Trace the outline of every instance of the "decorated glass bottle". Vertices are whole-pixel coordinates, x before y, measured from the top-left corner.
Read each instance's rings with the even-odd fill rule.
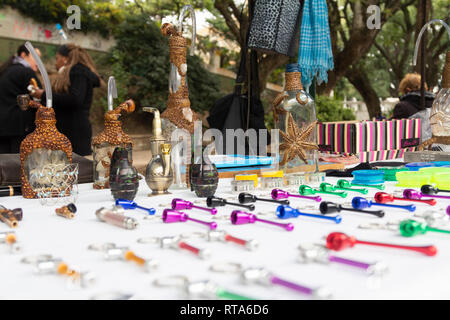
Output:
[[[185,165],[188,159],[184,158],[183,150],[190,150],[192,141],[189,138],[182,142],[172,137],[172,133],[178,129],[182,129],[192,136],[194,132],[194,123],[199,120],[198,116],[191,108],[191,104],[189,98],[189,94],[187,76],[187,39],[183,37],[183,30],[182,26],[184,18],[190,13],[192,20],[192,38],[190,50],[190,55],[194,54],[196,35],[196,26],[195,13],[191,5],[185,5],[182,10],[179,17],[178,26],[167,23],[163,24],[161,28],[162,34],[168,38],[170,66],[169,83],[169,93],[166,105],[168,106],[161,115],[163,134],[167,142],[171,143],[172,149],[171,153],[173,174],[174,174],[172,189],[183,189],[187,187],[188,181],[184,182],[182,174],[186,167]]]
[[[442,74],[442,87],[435,99],[432,106],[430,117],[430,123],[433,135],[433,136],[438,137],[449,137],[446,139],[450,139],[450,52],[446,52],[446,59],[444,67]],[[449,140],[447,144],[450,144],[450,140]]]
[[[299,166],[303,164],[317,164],[316,128],[317,119],[314,100],[303,88],[301,82],[301,74],[297,64],[288,64],[285,73],[285,89],[275,99],[273,104],[275,128],[279,129],[280,139],[280,144],[279,148],[280,154],[280,164],[283,168]]]
[[[132,151],[133,143],[131,137],[122,130],[122,122],[118,119],[122,113],[132,113],[135,109],[135,105],[133,100],[127,100],[115,109],[112,108],[112,98],[113,94],[109,92],[108,94],[109,102],[108,110],[105,114],[104,118],[105,129],[98,135],[92,139],[94,184],[92,185],[96,189],[100,189],[109,188],[109,173],[112,154],[116,147],[120,146],[127,150],[130,164],[132,162]],[[108,84],[109,89],[111,87],[110,83],[112,83],[114,78],[111,77]]]
[[[18,97],[18,105],[23,110],[30,108],[37,108],[35,123],[36,127],[35,131],[29,134],[22,142],[20,148],[21,176],[22,194],[24,198],[37,198],[38,196],[53,197],[65,196],[60,193],[70,193],[71,187],[62,184],[60,190],[55,183],[55,179],[49,174],[45,174],[52,172],[55,167],[63,168],[67,165],[72,163],[72,148],[70,140],[63,134],[58,131],[56,127],[56,121],[54,109],[52,107],[52,95],[50,83],[46,70],[31,43],[27,42],[25,45],[33,57],[37,64],[44,81],[46,94],[46,107],[32,100],[30,96],[24,95]]]
[[[137,193],[139,185],[139,181],[137,171],[131,164],[128,153],[127,149],[122,147],[116,147],[114,151],[111,159],[111,163],[109,181],[110,188],[114,199],[125,199],[130,201],[134,199]]]

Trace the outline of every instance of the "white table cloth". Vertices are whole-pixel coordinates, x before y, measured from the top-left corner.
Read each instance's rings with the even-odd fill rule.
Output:
[[[179,288],[159,288],[152,284],[155,279],[175,275],[185,275],[192,281],[209,279],[228,290],[258,299],[309,299],[306,296],[282,287],[267,287],[260,285],[242,285],[238,274],[222,274],[209,271],[210,265],[220,262],[236,262],[246,266],[263,266],[281,278],[312,287],[327,286],[337,299],[450,299],[450,235],[430,232],[424,235],[408,238],[402,237],[399,233],[385,230],[368,230],[357,228],[360,223],[387,221],[411,218],[413,214],[404,210],[385,208],[386,214],[382,219],[369,215],[341,211],[343,221],[339,224],[319,219],[304,217],[286,220],[275,219],[276,204],[257,202],[254,213],[273,211],[273,221],[294,223],[295,229],[290,233],[281,228],[261,223],[233,226],[229,220],[217,220],[218,227],[237,237],[257,240],[260,247],[251,253],[237,245],[225,243],[211,243],[201,239],[187,239],[186,241],[200,248],[209,248],[212,253],[210,260],[202,260],[188,252],[160,248],[154,244],[137,244],[137,238],[152,236],[167,236],[199,231],[207,231],[206,227],[192,222],[165,224],[159,219],[144,220],[145,211],[129,210],[125,213],[138,219],[140,224],[136,230],[126,230],[98,221],[94,212],[101,207],[111,207],[114,203],[110,190],[94,190],[91,184],[80,184],[76,216],[72,221],[55,215],[55,207],[42,206],[38,200],[25,199],[19,196],[0,198],[0,203],[9,209],[23,207],[24,217],[15,231],[23,251],[10,255],[5,244],[0,244],[0,299],[90,299],[96,295],[118,292],[132,295],[132,299],[187,299]],[[296,262],[299,254],[297,247],[302,243],[325,243],[324,237],[335,231],[344,232],[359,239],[410,245],[435,245],[439,252],[433,257],[410,251],[362,245],[357,245],[353,248],[333,253],[340,256],[369,262],[382,261],[388,265],[389,271],[381,280],[369,277],[361,270],[333,263],[328,265],[314,263],[304,264]],[[23,257],[45,253],[61,258],[71,267],[95,272],[97,281],[89,288],[69,288],[65,277],[56,275],[39,275],[34,273],[32,266],[19,262]],[[128,246],[140,256],[159,260],[159,268],[146,274],[136,264],[124,261],[105,261],[102,252],[86,250],[89,245],[104,242],[113,242],[120,246]],[[164,209],[159,204],[168,204],[175,196],[192,201],[198,199],[193,192],[186,190],[172,190],[170,195],[148,197],[150,190],[142,179],[135,201],[145,207],[155,207],[159,217]],[[313,205],[316,209],[304,209],[303,212],[318,213],[318,203],[306,200],[291,198],[291,206],[300,208]],[[221,179],[216,196],[232,197],[230,190],[230,179]],[[417,211],[432,210],[442,210],[450,205],[450,201],[439,200],[436,207],[417,203]],[[330,195],[321,195],[324,200],[347,204],[357,193],[350,192],[346,199]],[[186,212],[193,217],[211,221],[211,216],[206,212],[192,210]],[[218,215],[228,215],[238,207],[227,206],[218,208]],[[393,192],[396,182],[387,182],[385,192]],[[8,230],[7,225],[0,223],[0,232]],[[368,196],[372,196],[379,190],[371,188]],[[338,178],[326,178],[327,182],[335,183]],[[408,204],[398,200],[398,204]],[[270,191],[264,193],[269,197]]]

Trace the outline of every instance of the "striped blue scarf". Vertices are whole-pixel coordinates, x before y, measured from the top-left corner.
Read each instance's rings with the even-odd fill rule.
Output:
[[[311,84],[315,76],[318,84],[328,81],[327,71],[334,69],[333,57],[328,19],[328,14],[326,0],[305,0],[303,10],[302,22],[300,34],[299,53],[298,63],[302,76],[302,84],[307,87]]]

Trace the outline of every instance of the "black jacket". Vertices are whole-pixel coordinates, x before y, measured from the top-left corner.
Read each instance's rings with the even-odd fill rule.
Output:
[[[413,115],[425,109],[421,107],[420,98],[420,91],[415,91],[404,95],[400,97],[400,101],[394,108],[393,115],[392,119],[401,119],[408,118]],[[434,99],[434,95],[429,92],[425,92],[425,108],[429,108],[432,106]]]
[[[30,83],[31,78],[35,78],[40,87],[40,83],[34,71],[30,68],[26,67],[21,64],[11,64],[0,76],[0,136],[24,136],[34,131],[35,109],[31,109],[26,111],[22,111],[17,104],[17,96],[23,94],[29,94],[27,88]]]
[[[91,148],[92,128],[89,120],[90,110],[93,98],[93,89],[100,86],[100,79],[87,67],[82,64],[78,64],[73,66],[70,72],[70,85],[68,93],[53,93],[53,107],[55,111],[57,123],[56,124],[58,130],[69,138],[72,144],[73,152],[83,156],[92,154]],[[45,93],[41,99],[45,104]]]

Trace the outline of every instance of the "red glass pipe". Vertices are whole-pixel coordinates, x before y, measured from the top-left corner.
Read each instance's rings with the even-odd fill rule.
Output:
[[[347,248],[351,248],[358,244],[362,244],[387,247],[414,251],[422,253],[429,256],[433,256],[437,254],[437,249],[434,245],[426,246],[408,246],[391,244],[374,242],[362,241],[357,239],[353,236],[349,236],[343,233],[337,232],[333,232],[328,235],[326,239],[326,247],[331,250],[339,251]]]
[[[385,203],[394,202],[394,200],[398,200],[416,202],[424,203],[432,206],[436,205],[436,200],[434,199],[411,199],[395,197],[394,195],[383,192],[377,192],[374,197],[375,201],[378,203]]]

